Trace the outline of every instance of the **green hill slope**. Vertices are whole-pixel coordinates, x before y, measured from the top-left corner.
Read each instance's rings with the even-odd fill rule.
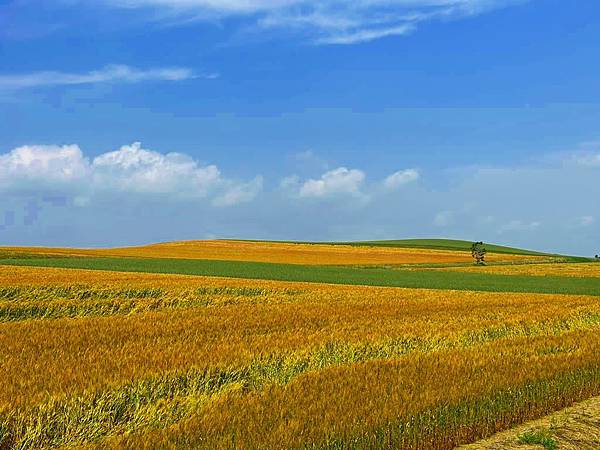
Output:
[[[447,239],[404,239],[402,240],[361,241],[355,242],[348,242],[343,244],[352,245],[362,245],[411,248],[440,249],[447,250],[457,250],[470,251],[472,243],[472,241]],[[494,253],[517,254],[526,255],[549,256],[550,254],[546,253],[494,244],[485,243],[485,247],[488,252]]]

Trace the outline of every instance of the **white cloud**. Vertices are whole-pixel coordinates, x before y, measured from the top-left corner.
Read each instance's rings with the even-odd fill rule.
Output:
[[[351,44],[369,41],[388,36],[403,35],[413,32],[421,23],[434,20],[451,20],[481,14],[492,10],[528,0],[379,0],[357,1],[327,0],[232,0],[225,1],[213,0],[105,0],[106,3],[123,8],[147,8],[162,9],[168,12],[167,16],[169,21],[178,15],[187,20],[225,19],[232,17],[246,17],[250,19],[257,30],[273,29],[308,34],[313,42],[323,44]]]
[[[355,169],[349,169],[341,167],[324,173],[319,179],[310,179],[304,182],[300,187],[299,192],[299,197],[308,197],[319,198],[342,194],[346,194],[362,196],[360,189],[365,179],[365,172]]]
[[[139,142],[134,144],[122,147],[118,150],[106,153],[94,158],[92,165],[96,185],[125,191],[147,193],[177,193],[183,196],[198,197],[203,197],[207,195],[208,191],[221,181],[221,174],[215,165],[200,166],[198,162],[186,155],[178,153],[171,153],[163,154],[156,152],[142,149]]]
[[[81,179],[87,176],[89,171],[89,161],[85,158],[77,145],[54,146],[36,145],[18,147],[6,154],[0,155],[0,187],[6,187],[16,184],[32,181],[42,181],[46,183],[57,182],[63,183]]]
[[[49,191],[59,191],[71,197],[75,206],[87,206],[94,195],[100,193],[119,193],[161,195],[180,200],[192,200],[212,196],[214,205],[229,206],[252,200],[262,190],[262,178],[258,177],[249,182],[239,182],[224,178],[216,165],[202,165],[188,155],[177,153],[164,154],[142,148],[139,142],[96,156],[92,161],[85,157],[77,145],[55,146],[22,146],[0,156],[0,192],[28,192],[37,188],[42,193]]]
[[[42,71],[22,74],[8,75],[0,75],[0,89],[12,90],[50,86],[91,84],[100,83],[135,83],[147,81],[180,81],[197,77],[190,69],[174,67],[166,68],[140,69],[124,65],[108,65],[101,69],[83,73],[72,73],[53,71]],[[210,79],[213,75],[203,76]]]
[[[397,189],[402,186],[418,180],[420,176],[419,172],[415,169],[407,169],[398,171],[392,174],[385,179],[383,183],[385,188],[389,190],[393,190]]]

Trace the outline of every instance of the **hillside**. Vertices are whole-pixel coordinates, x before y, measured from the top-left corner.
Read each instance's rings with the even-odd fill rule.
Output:
[[[404,239],[400,240],[390,240],[368,241],[349,242],[344,244],[353,245],[360,245],[405,248],[437,249],[444,250],[470,251],[472,241],[448,239]],[[547,253],[505,246],[495,244],[485,243],[486,250],[490,253],[526,255],[539,256],[557,256]]]

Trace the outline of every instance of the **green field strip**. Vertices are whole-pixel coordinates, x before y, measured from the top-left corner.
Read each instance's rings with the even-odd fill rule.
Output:
[[[0,265],[47,267],[135,272],[159,273],[286,281],[310,282],[391,287],[465,290],[500,292],[510,292],[589,295],[600,296],[600,280],[592,278],[538,276],[522,276],[424,270],[407,271],[381,268],[373,269],[333,266],[319,266],[212,260],[129,258],[108,258],[96,257],[90,258],[71,257],[67,258],[17,259],[0,260]],[[0,270],[11,270],[5,267]]]

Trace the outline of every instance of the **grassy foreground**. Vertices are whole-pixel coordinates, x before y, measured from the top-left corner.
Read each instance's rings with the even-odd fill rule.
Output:
[[[51,267],[136,272],[163,273],[290,281],[414,288],[469,290],[500,292],[516,292],[600,295],[600,283],[597,278],[571,277],[535,277],[520,275],[501,275],[485,273],[432,270],[402,270],[386,268],[370,268],[261,263],[260,262],[174,259],[80,257],[58,258],[41,258],[21,259],[17,258],[0,260],[0,265]]]

